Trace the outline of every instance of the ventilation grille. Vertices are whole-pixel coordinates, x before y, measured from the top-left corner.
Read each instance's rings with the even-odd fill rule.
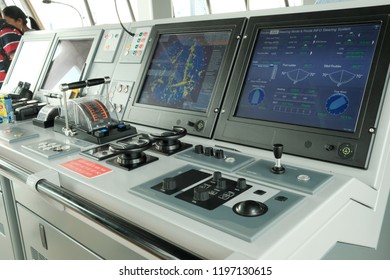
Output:
[[[34,260],[47,260],[47,258],[46,258],[35,249],[36,248],[30,247],[31,251],[32,257]]]

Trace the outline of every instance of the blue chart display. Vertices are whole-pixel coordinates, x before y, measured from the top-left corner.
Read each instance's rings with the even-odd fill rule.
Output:
[[[235,112],[235,116],[245,118],[291,124],[349,132],[355,132],[358,119],[371,67],[380,29],[380,23],[375,23],[276,29],[263,29],[259,31]]]
[[[231,33],[230,31],[223,31],[219,32],[192,33],[174,34],[161,34],[151,62],[146,77],[140,97],[138,102],[144,104],[203,112],[207,111],[213,92],[214,87]]]

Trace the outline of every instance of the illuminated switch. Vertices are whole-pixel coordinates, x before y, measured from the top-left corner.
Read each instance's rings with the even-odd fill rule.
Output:
[[[340,145],[338,149],[338,154],[341,158],[348,159],[353,157],[354,153],[354,147],[349,143],[344,143]]]

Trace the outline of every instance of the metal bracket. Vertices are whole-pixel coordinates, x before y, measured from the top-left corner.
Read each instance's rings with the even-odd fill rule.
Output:
[[[47,180],[54,184],[58,186],[60,186],[60,183],[59,174],[57,171],[50,169],[46,169],[32,174],[27,177],[26,183],[27,185],[33,187],[35,190],[39,181],[43,179]]]

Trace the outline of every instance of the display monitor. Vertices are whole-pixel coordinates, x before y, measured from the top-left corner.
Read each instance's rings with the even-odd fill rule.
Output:
[[[249,19],[247,32],[250,36],[243,44],[232,79],[224,106],[227,112],[222,117],[216,133],[218,139],[269,149],[277,142],[283,144],[286,152],[303,156],[364,168],[368,167],[368,159],[377,120],[386,74],[380,69],[386,69],[389,62],[389,54],[384,51],[389,44],[386,32],[388,17],[384,10],[373,8],[347,11],[315,12],[316,13],[282,15],[274,17],[256,17]]]
[[[97,46],[99,42],[102,31],[93,29],[85,31],[70,31],[58,32],[51,52],[49,61],[43,69],[38,88],[39,93],[43,94],[47,93],[60,92],[60,84],[74,82],[82,80],[87,74],[92,60],[96,51]]]
[[[2,92],[11,93],[17,88],[19,82],[25,82],[30,84],[30,90],[34,93],[39,76],[48,56],[49,51],[54,39],[54,33],[31,32],[31,34],[27,33],[22,37],[17,50],[13,58],[13,62],[8,72],[2,88]]]
[[[143,70],[138,81],[137,93],[128,114],[128,119],[132,122],[168,129],[175,125],[180,125],[186,128],[188,133],[207,137],[211,136],[229,77],[245,20],[244,18],[235,19],[158,25],[153,27],[151,37],[153,43],[146,53],[147,59],[142,63]]]

